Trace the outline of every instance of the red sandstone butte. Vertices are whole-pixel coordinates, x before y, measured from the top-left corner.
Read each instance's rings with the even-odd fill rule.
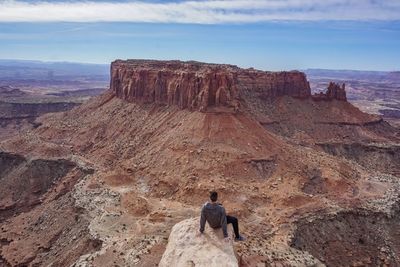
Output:
[[[212,106],[225,106],[238,108],[241,90],[255,90],[263,98],[272,98],[285,95],[300,98],[307,98],[311,96],[311,92],[309,84],[304,73],[296,71],[284,72],[270,72],[251,69],[242,69],[233,65],[203,63],[191,61],[186,62],[178,61],[132,60],[116,60],[111,65],[111,91],[118,97],[131,102],[156,103],[172,105],[176,105],[181,108],[196,109],[203,111]]]

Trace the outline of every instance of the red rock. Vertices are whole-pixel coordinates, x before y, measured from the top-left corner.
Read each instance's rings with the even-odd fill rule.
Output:
[[[342,86],[336,83],[330,82],[329,86],[328,86],[326,94],[321,92],[317,94],[315,94],[311,97],[315,100],[331,100],[335,99],[341,101],[347,101],[346,93],[345,89],[345,85],[343,82]]]
[[[111,90],[118,97],[133,102],[153,103],[175,105],[181,108],[197,109],[202,111],[211,106],[225,106],[238,108],[241,92],[249,89],[257,93],[262,98],[272,98],[285,95],[301,98],[311,97],[311,90],[305,74],[297,71],[285,72],[269,72],[251,69],[242,69],[233,65],[199,63],[197,62],[138,60],[117,60],[111,64]]]

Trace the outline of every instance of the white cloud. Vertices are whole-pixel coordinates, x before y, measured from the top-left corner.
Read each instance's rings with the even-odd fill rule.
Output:
[[[247,23],[286,20],[304,20],[308,21],[327,20],[384,20],[389,21],[400,20],[400,4],[399,0],[301,0],[210,0],[167,2],[147,2],[143,1],[105,2],[85,1],[73,2],[69,1],[59,2],[33,1],[29,2],[6,0],[0,2],[0,22],[97,22],[101,21],[108,22],[131,22],[188,23],[216,24],[221,23]]]

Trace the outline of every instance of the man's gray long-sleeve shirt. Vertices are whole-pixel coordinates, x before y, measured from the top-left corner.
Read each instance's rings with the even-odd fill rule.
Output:
[[[203,233],[205,228],[205,226],[206,220],[210,226],[210,227],[215,228],[222,228],[223,233],[224,237],[228,237],[227,228],[227,222],[226,213],[224,208],[221,204],[217,203],[206,203],[203,207],[201,211],[200,224],[200,232]]]

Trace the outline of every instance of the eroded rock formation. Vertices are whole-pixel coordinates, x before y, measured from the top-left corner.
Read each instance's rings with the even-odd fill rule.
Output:
[[[332,82],[331,81],[325,93],[322,92],[315,94],[312,96],[314,100],[332,100],[347,101],[346,93],[345,89],[345,85],[344,83],[340,86],[339,84]]]
[[[227,106],[237,109],[240,104],[239,100],[241,91],[249,88],[263,98],[273,98],[279,96],[288,95],[293,97],[304,98],[311,96],[311,90],[305,74],[297,71],[285,72],[268,72],[252,69],[242,69],[234,65],[212,64],[195,62],[136,60],[129,60],[125,61],[117,60],[111,64],[111,82],[110,86],[115,95],[127,101],[135,101],[147,103],[156,103],[172,105],[176,105],[183,109],[187,108],[192,109],[205,110],[209,107],[216,106]]]

